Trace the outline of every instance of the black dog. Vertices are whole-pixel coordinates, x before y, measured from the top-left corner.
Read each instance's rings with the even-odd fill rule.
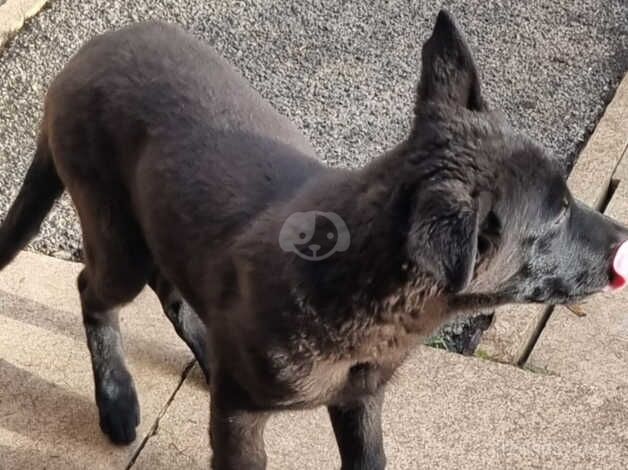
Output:
[[[318,162],[304,137],[243,81],[239,74],[210,48],[174,26],[146,23],[97,37],[82,48],[50,86],[36,154],[23,185],[0,230],[0,268],[6,265],[34,234],[55,200],[67,188],[77,208],[84,236],[85,266],[78,281],[102,428],[115,443],[132,442],[139,419],[138,403],[132,380],[124,362],[116,308],[132,300],[147,282],[155,289],[176,329],[194,352],[210,380],[213,466],[219,469],[258,469],[266,466],[262,432],[270,412],[327,405],[340,450],[343,468],[378,469],[385,466],[380,417],[385,384],[413,346],[456,312],[511,302],[565,303],[623,283],[628,275],[624,227],[574,201],[557,169],[537,145],[515,132],[486,106],[469,49],[448,13],[440,12],[432,37],[424,45],[413,127],[407,139],[365,167],[354,171],[326,168]],[[184,298],[203,320],[182,306]]]

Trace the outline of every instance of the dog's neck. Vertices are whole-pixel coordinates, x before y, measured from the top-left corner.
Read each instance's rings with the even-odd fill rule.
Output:
[[[444,315],[446,300],[441,290],[428,275],[412,264],[407,251],[406,244],[412,199],[409,188],[405,186],[404,160],[409,147],[404,143],[373,161],[364,168],[331,176],[331,181],[321,181],[309,188],[309,194],[304,196],[304,201],[321,201],[323,210],[339,214],[347,224],[351,236],[350,247],[346,252],[334,254],[326,260],[309,262],[298,260],[292,265],[294,276],[292,293],[301,309],[312,309],[330,319],[346,320],[360,318],[366,322],[400,323],[409,330],[421,333],[428,328],[421,313],[429,308],[440,310],[437,316]],[[296,205],[296,210],[304,210],[303,206]]]

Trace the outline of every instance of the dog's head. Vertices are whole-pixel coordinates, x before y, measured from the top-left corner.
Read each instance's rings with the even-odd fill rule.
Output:
[[[521,302],[566,303],[602,290],[620,287],[628,277],[628,231],[610,219],[576,201],[570,193],[558,165],[536,144],[513,130],[500,114],[491,111],[482,97],[478,73],[466,42],[447,12],[440,12],[432,35],[423,47],[421,76],[418,88],[413,131],[406,144],[409,148],[405,172],[413,195],[407,249],[416,266],[434,276],[450,294],[465,295],[472,305],[474,295],[478,304]]]

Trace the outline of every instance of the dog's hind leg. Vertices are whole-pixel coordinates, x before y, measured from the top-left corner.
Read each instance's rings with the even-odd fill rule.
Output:
[[[385,468],[386,462],[383,445],[381,415],[384,396],[384,392],[382,388],[374,394],[357,400],[349,404],[329,406],[328,410],[339,449],[342,463],[341,470],[381,470]]]
[[[207,382],[209,382],[210,372],[207,354],[207,332],[205,326],[196,313],[185,301],[177,289],[163,276],[159,270],[155,269],[154,273],[149,280],[149,284],[158,297],[166,315],[173,325],[177,333],[190,348],[204,373]]]
[[[87,271],[83,269],[78,279],[78,287],[80,292],[87,343],[90,352],[95,385],[95,397],[99,412],[101,430],[115,443],[124,444],[132,442],[136,436],[135,429],[139,423],[139,405],[132,377],[125,364],[118,318],[118,310],[107,302],[101,301],[91,286]]]
[[[77,207],[83,231],[86,266],[80,274],[77,282],[81,300],[84,325],[91,358],[95,384],[95,397],[99,411],[101,428],[115,444],[127,444],[135,439],[140,416],[137,395],[132,377],[125,364],[118,317],[118,307],[134,299],[147,283],[152,261],[136,223],[122,202],[116,199],[116,191],[105,191],[92,181],[88,191],[74,185],[70,191]]]

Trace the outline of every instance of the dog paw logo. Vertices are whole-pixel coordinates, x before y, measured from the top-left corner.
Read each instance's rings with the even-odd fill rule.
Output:
[[[335,253],[347,251],[350,244],[350,235],[346,224],[340,216],[331,212],[310,211],[294,213],[287,218],[280,231],[279,238],[279,244],[282,250],[294,253],[301,258],[310,261],[317,261],[327,259]]]

